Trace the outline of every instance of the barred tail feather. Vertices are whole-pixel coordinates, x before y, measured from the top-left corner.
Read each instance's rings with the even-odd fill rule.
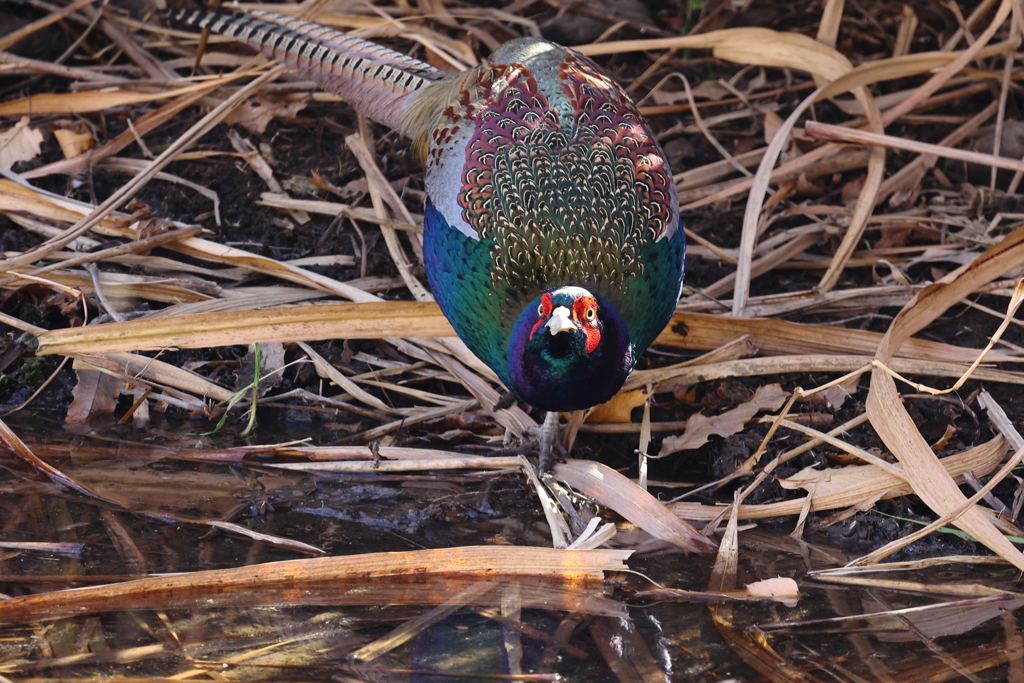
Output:
[[[176,20],[232,38],[314,80],[321,88],[344,98],[360,113],[374,120],[397,129],[403,120],[410,96],[443,77],[445,73],[429,65],[387,48],[313,23],[255,9],[247,14],[218,11],[182,10],[171,15]]]

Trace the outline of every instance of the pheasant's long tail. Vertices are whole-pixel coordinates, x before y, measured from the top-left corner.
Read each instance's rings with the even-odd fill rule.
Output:
[[[343,97],[359,112],[372,119],[398,129],[403,119],[410,96],[446,75],[443,71],[385,47],[312,23],[268,12],[253,10],[246,14],[219,11],[215,12],[183,10],[171,15],[176,20],[232,38],[312,79],[325,90]]]

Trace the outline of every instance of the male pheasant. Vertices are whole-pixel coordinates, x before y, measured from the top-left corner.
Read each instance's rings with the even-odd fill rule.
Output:
[[[517,38],[497,48],[486,62],[463,73],[449,74],[387,48],[311,23],[261,11],[239,14],[183,11],[177,19],[236,39],[287,65],[349,101],[358,112],[409,135],[425,167],[424,261],[433,296],[461,339],[521,401],[550,412],[590,408],[610,399],[620,388],[641,355],[668,322],[678,299],[683,274],[685,243],[672,176],[659,143],[626,94],[599,66],[575,51],[541,39]]]

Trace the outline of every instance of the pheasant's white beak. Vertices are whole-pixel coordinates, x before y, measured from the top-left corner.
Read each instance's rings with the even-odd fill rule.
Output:
[[[548,321],[545,326],[549,329],[551,334],[555,335],[563,331],[567,331],[577,329],[570,317],[570,310],[564,306],[557,306],[553,311]]]

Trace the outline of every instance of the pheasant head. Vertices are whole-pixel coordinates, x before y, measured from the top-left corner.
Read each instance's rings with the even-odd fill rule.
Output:
[[[508,349],[507,366],[512,391],[523,401],[546,410],[572,410],[586,408],[610,399],[619,389],[633,367],[633,354],[628,331],[615,308],[602,297],[581,287],[563,286],[545,291],[526,307],[514,325]]]

